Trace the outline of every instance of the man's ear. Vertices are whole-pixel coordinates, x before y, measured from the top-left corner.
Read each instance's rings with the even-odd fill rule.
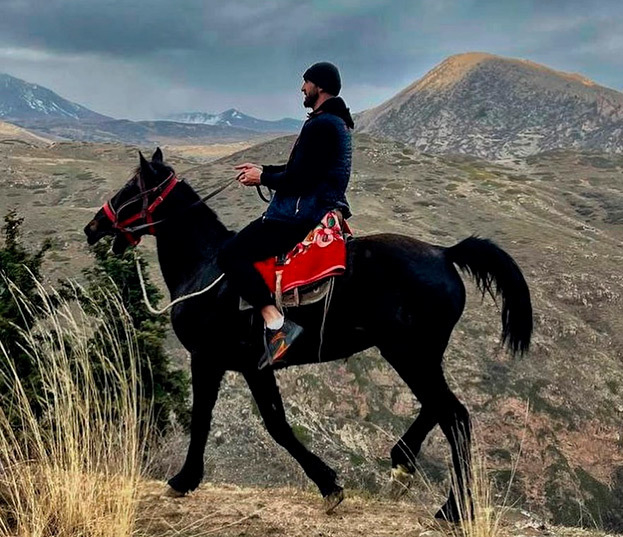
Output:
[[[160,148],[158,146],[157,148],[153,155],[152,156],[152,162],[157,162],[162,163],[163,161],[163,154]]]

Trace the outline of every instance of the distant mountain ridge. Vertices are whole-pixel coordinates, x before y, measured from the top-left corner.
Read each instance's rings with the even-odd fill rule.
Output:
[[[86,121],[64,120],[22,120],[13,122],[31,131],[47,137],[76,141],[134,144],[180,144],[184,145],[224,143],[256,139],[268,134],[236,127],[216,125],[188,124],[170,121],[135,121],[110,119],[92,122]]]
[[[233,109],[214,115],[195,113],[178,115],[177,119],[154,121],[133,121],[109,117],[67,100],[47,88],[27,82],[7,74],[0,74],[0,119],[51,138],[95,142],[115,142],[135,144],[169,143],[204,144],[239,141],[253,139],[273,133],[286,133],[299,131],[303,122],[288,118],[277,121],[259,120]]]
[[[557,71],[530,61],[505,58],[485,53],[466,53],[449,57],[421,78],[378,107],[359,113],[356,121],[358,131],[408,143],[423,151],[433,153],[464,153],[486,158],[504,158],[527,155],[554,149],[591,149],[609,152],[623,152],[623,93],[599,85],[581,75]]]
[[[47,88],[21,80],[10,75],[0,73],[0,119],[9,120],[42,120],[59,119],[80,121],[84,120],[91,121],[101,121],[110,120],[110,117],[97,113],[85,107],[67,100]]]
[[[225,111],[219,114],[212,114],[201,112],[188,112],[169,115],[166,119],[173,121],[184,123],[210,125],[229,126],[241,128],[245,128],[261,132],[298,132],[302,126],[303,122],[292,118],[285,118],[273,121],[267,120],[261,120],[243,113],[236,109],[232,108]]]

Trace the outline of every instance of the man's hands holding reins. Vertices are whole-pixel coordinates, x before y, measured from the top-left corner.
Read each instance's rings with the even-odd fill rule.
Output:
[[[235,170],[240,170],[237,180],[242,184],[246,186],[260,186],[260,179],[262,171],[262,166],[256,164],[250,163],[246,163],[235,166]]]

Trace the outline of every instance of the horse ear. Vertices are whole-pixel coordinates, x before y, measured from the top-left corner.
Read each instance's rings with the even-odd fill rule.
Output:
[[[139,151],[140,169],[142,173],[146,175],[153,174],[153,168],[152,168],[150,163],[146,160],[141,151]]]
[[[158,146],[152,157],[152,161],[162,163],[163,161],[163,154],[160,148]]]

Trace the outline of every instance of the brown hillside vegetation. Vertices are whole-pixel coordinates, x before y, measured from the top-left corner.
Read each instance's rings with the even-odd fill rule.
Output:
[[[7,122],[0,121],[0,143],[5,145],[18,144],[24,144],[36,146],[49,145],[53,142],[51,140],[38,135],[27,130]]]
[[[523,269],[533,294],[536,327],[532,351],[522,359],[510,360],[498,350],[499,312],[487,297],[483,302],[471,282],[465,279],[469,300],[446,353],[445,367],[449,380],[476,420],[479,439],[502,502],[510,486],[508,501],[559,523],[622,528],[623,454],[620,426],[623,408],[623,319],[620,314],[623,286],[621,273],[623,226],[623,157],[586,152],[553,152],[495,163],[464,156],[437,156],[420,153],[404,143],[378,140],[364,134],[355,137],[354,169],[349,195],[355,214],[351,222],[357,234],[387,231],[403,233],[448,246],[473,233],[490,238],[511,254]],[[297,435],[338,471],[346,485],[384,498],[389,470],[389,449],[412,421],[419,407],[400,379],[373,350],[347,361],[280,372],[279,379],[289,416]],[[57,246],[47,260],[50,277],[79,274],[78,269],[91,263],[81,229],[99,205],[128,178],[137,162],[136,148],[116,145],[61,143],[39,149],[18,144],[0,144],[1,181],[0,212],[15,204],[25,216],[28,241],[53,236]],[[231,373],[224,383],[207,452],[207,482],[246,485],[308,487],[308,481],[300,469],[267,435],[242,379]],[[267,142],[206,165],[191,158],[165,153],[165,158],[198,189],[210,189],[233,175],[232,164],[248,160],[269,163],[285,162],[294,137]],[[447,447],[437,430],[424,446],[418,465],[424,479],[414,487],[409,499],[417,505],[439,503],[423,481],[442,491],[447,490]],[[226,224],[235,229],[264,210],[253,189],[232,187],[217,197],[211,205]],[[169,478],[181,465],[186,440],[182,435],[164,446],[153,475]],[[185,366],[186,354],[172,339],[171,349]],[[153,257],[154,242],[146,239],[140,250]]]

